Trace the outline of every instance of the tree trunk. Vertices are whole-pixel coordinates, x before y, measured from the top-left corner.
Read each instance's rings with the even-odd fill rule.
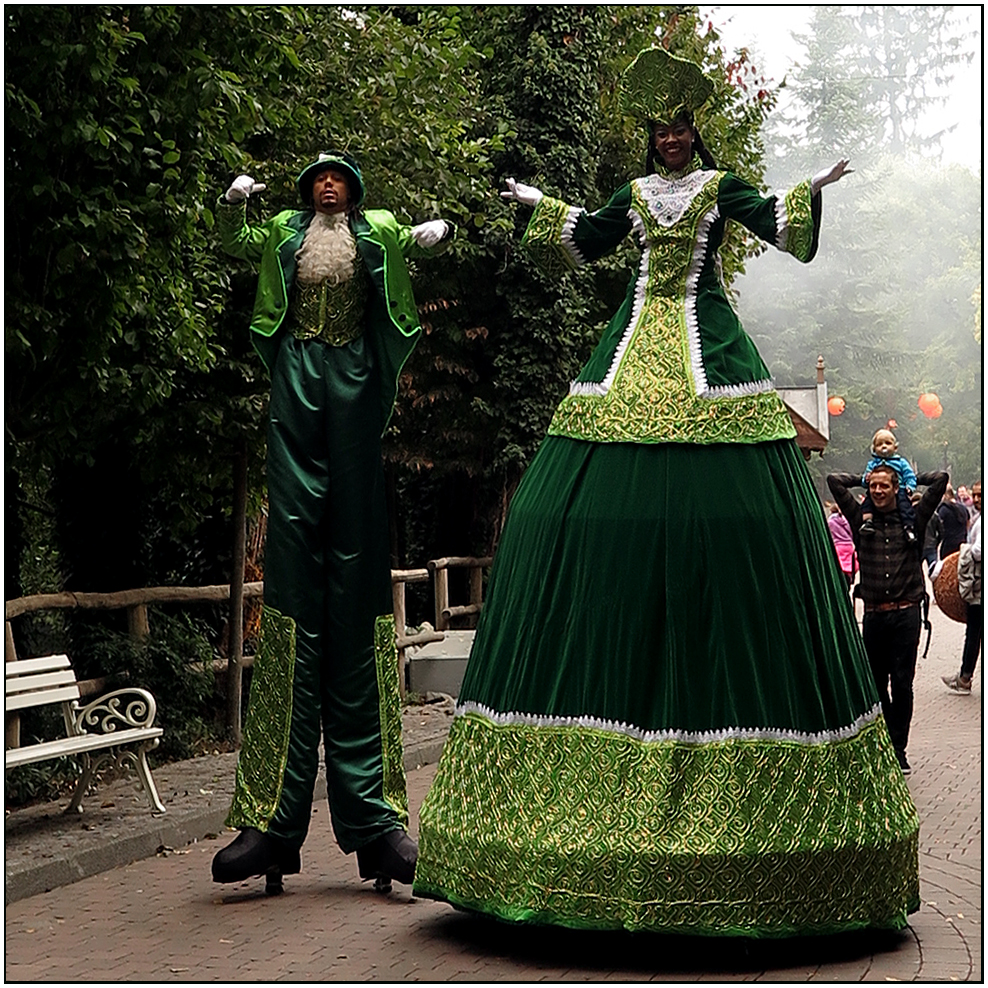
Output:
[[[246,549],[247,455],[246,444],[241,440],[234,458],[233,553],[230,592],[230,632],[227,677],[227,726],[229,735],[236,748],[241,745],[241,711],[242,687],[244,573]]]

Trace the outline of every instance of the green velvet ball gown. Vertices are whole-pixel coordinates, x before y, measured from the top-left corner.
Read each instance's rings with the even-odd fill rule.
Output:
[[[783,197],[764,198],[729,173],[704,171],[697,162],[683,173],[636,180],[593,215],[546,197],[538,204],[525,240],[551,264],[592,261],[633,231],[643,249],[639,274],[587,365],[563,402],[510,507],[453,724],[436,778],[421,811],[416,893],[505,920],[587,928],[769,937],[903,926],[918,904],[918,818],[889,742],[866,657],[827,528],[785,410],[754,347],[727,302],[715,255],[728,217],[806,262],[815,251],[818,210],[808,182]]]

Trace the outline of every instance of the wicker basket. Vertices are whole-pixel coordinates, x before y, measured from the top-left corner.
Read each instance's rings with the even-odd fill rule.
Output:
[[[960,623],[967,623],[967,603],[961,598],[958,587],[957,569],[959,553],[955,552],[944,559],[941,569],[933,583],[934,596],[941,611],[948,617]]]

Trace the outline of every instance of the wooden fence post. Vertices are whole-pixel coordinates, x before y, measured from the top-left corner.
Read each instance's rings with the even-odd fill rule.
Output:
[[[239,748],[242,740],[241,717],[242,685],[244,578],[246,549],[247,454],[245,441],[240,440],[234,459],[234,495],[233,516],[234,536],[232,570],[230,588],[230,626],[227,680],[227,727],[229,735],[235,747]]]
[[[396,633],[396,649],[398,657],[398,667],[400,695],[403,701],[406,693],[405,684],[405,649],[397,647],[397,639],[404,639],[406,632],[406,604],[405,583],[400,580],[395,580],[392,575],[393,612],[395,617]]]
[[[126,610],[127,616],[128,632],[132,638],[139,639],[149,635],[149,624],[146,604],[139,604],[128,607]]]
[[[479,607],[482,606],[483,568],[479,563],[469,569],[469,604]]]
[[[432,560],[427,563],[428,569],[432,572],[434,581],[435,609],[435,630],[444,632],[448,627],[448,621],[444,613],[449,605],[448,578],[448,570],[446,566],[446,560]]]

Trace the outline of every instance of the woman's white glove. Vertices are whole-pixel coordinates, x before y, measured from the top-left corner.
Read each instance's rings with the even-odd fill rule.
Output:
[[[529,206],[535,206],[543,197],[543,193],[537,188],[519,183],[512,178],[506,178],[507,191],[500,192],[501,197],[510,200],[516,201]]]
[[[846,160],[840,160],[836,164],[829,168],[823,170],[815,175],[811,180],[811,191],[814,196],[822,187],[837,182],[843,175],[853,173],[853,169],[847,167],[850,161]]]
[[[444,239],[447,234],[448,228],[446,221],[440,219],[426,222],[413,227],[410,232],[418,246],[425,248],[433,247]]]
[[[256,183],[249,175],[240,175],[233,182],[225,195],[226,201],[231,204],[243,201],[255,192],[260,192],[266,190],[266,184]]]

